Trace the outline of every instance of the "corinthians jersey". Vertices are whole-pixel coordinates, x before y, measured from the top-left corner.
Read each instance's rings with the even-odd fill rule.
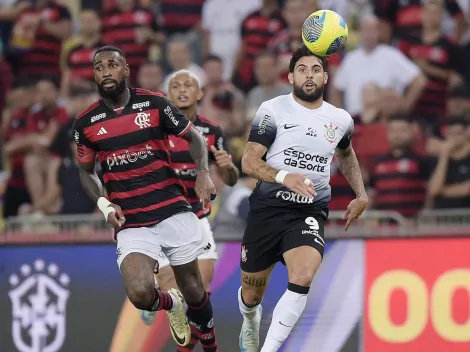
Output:
[[[276,183],[259,182],[250,198],[251,213],[269,207],[279,207],[300,208],[306,211],[314,211],[327,215],[331,192],[329,184],[330,176],[330,164],[337,148],[344,149],[350,145],[350,140],[354,127],[353,121],[349,113],[326,102],[319,108],[312,110],[304,107],[295,101],[292,94],[277,97],[262,104],[257,112],[253,121],[249,141],[261,144],[268,148],[265,159],[272,168],[302,175],[311,180],[317,193],[317,197],[311,198],[303,197]]]

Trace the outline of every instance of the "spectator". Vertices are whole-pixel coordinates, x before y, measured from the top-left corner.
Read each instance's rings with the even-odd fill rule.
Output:
[[[198,65],[194,62],[191,56],[191,52],[188,44],[184,37],[173,37],[171,41],[168,43],[167,50],[167,61],[169,62],[172,71],[187,70],[191,72],[197,76],[202,86],[206,83],[206,75],[203,69]],[[163,85],[163,89],[166,94],[168,87],[169,82],[172,73],[170,72],[165,78]]]
[[[138,69],[140,65],[148,60],[150,44],[161,44],[163,39],[159,26],[150,9],[140,6],[136,0],[118,0],[115,6],[108,9],[102,14],[102,31],[104,44],[117,46],[126,53],[126,58],[131,70],[131,84],[136,83]]]
[[[380,107],[382,102],[381,95],[383,91],[377,84],[371,83],[366,83],[362,88],[362,110],[360,114],[353,116],[353,118],[357,124],[365,124],[381,122],[382,118],[382,115]]]
[[[163,70],[160,64],[155,62],[146,62],[140,66],[138,74],[138,87],[155,92],[160,92],[167,91],[167,86],[165,89],[163,86]]]
[[[165,0],[160,0],[160,13],[163,20],[163,29],[167,37],[171,37],[175,34],[185,34],[196,29],[200,25],[202,14],[202,10],[205,0],[187,0],[183,1]]]
[[[348,182],[340,171],[338,167],[338,162],[336,158],[334,158],[330,166],[330,174],[331,200],[329,204],[328,209],[333,211],[337,210],[340,211],[344,211],[352,200],[356,197],[354,192]]]
[[[282,31],[272,39],[267,48],[277,54],[279,58],[280,72],[283,76],[284,80],[288,82],[287,77],[290,59],[293,53],[302,43],[302,26],[309,13],[307,10],[308,6],[308,2],[305,0],[287,0],[282,11],[283,16],[287,23],[287,28]]]
[[[7,159],[9,166],[10,177],[7,182],[5,194],[3,196],[3,217],[6,218],[18,215],[18,211],[21,205],[30,203],[30,198],[26,183],[23,165],[24,163],[25,153],[32,147],[34,140],[28,135],[27,122],[30,111],[35,102],[34,98],[35,94],[35,82],[29,78],[25,77],[18,77],[13,82],[10,97],[12,101],[12,110],[11,115],[2,132],[2,139],[4,143],[2,152]]]
[[[32,6],[22,11],[15,19],[10,46],[10,53],[15,54],[10,63],[17,74],[39,76],[46,75],[52,75],[58,78],[61,76],[60,63],[61,50],[63,41],[70,37],[72,32],[71,15],[67,7],[54,0],[36,0]]]
[[[223,63],[221,58],[213,55],[205,59],[204,67],[207,77],[207,83],[204,87],[204,96],[202,100],[202,113],[210,120],[218,124],[224,131],[227,136],[232,136],[244,132],[246,122],[245,100],[243,94],[235,87],[230,83],[223,79]]]
[[[434,204],[434,208],[438,209],[453,208],[470,208],[470,143],[467,131],[468,123],[464,118],[449,118],[444,121],[445,127],[445,141],[441,148],[440,153],[437,159],[437,164],[430,180],[429,185],[429,193],[433,198]]]
[[[72,139],[74,117],[87,108],[91,103],[99,98],[96,91],[96,86],[91,84],[87,86],[71,86],[70,91],[70,103],[71,107],[70,114],[71,118],[61,127],[50,147],[51,158],[46,173],[46,181],[43,195],[40,200],[35,206],[35,210],[45,213],[52,213],[59,212],[62,214],[84,214],[91,213],[95,210],[96,205],[86,194],[82,187],[79,177],[79,173],[75,158],[76,146]],[[61,204],[60,209],[55,205]]]
[[[264,52],[257,56],[255,63],[255,73],[256,79],[259,84],[250,91],[247,97],[247,118],[251,121],[259,107],[263,102],[274,98],[280,95],[288,94],[292,91],[291,87],[280,79],[278,60],[276,54],[269,52]]]
[[[440,25],[441,27],[443,9],[440,0],[431,0],[423,6],[422,15],[422,32],[420,37],[414,37],[400,43],[400,49],[412,60],[416,63],[427,78],[427,84],[421,96],[416,103],[414,111],[414,116],[419,119],[428,126],[432,125],[440,118],[444,116],[446,111],[447,93],[451,74],[458,69],[459,53],[456,46],[442,35]]]
[[[51,164],[50,156],[48,149],[55,137],[61,126],[68,121],[68,113],[66,109],[58,105],[60,87],[59,82],[51,77],[43,77],[38,82],[36,86],[39,105],[35,107],[35,111],[28,117],[28,132],[34,135],[38,135],[37,142],[26,158],[24,163],[26,179],[32,202],[31,208],[26,207],[22,210],[26,212],[43,210],[36,207],[40,204],[46,188],[46,179],[47,171]],[[49,211],[53,212],[53,209],[46,209]]]
[[[234,82],[241,90],[247,92],[257,84],[254,74],[254,62],[257,55],[261,52],[266,49],[268,42],[277,34],[287,26],[282,16],[277,0],[264,0],[261,8],[256,11],[249,14],[243,21],[241,25],[241,42],[240,49],[236,58]]]
[[[347,54],[340,66],[333,83],[332,95],[330,99],[333,105],[344,108],[352,115],[357,115],[361,110],[361,93],[365,84],[373,83],[382,88],[392,88],[400,94],[405,93],[402,108],[407,111],[411,110],[426,84],[426,80],[420,72],[419,67],[406,58],[400,51],[392,47],[378,42],[378,19],[369,15],[362,20],[360,28],[360,38],[362,46]]]
[[[416,38],[421,36],[421,21],[423,8],[421,0],[411,0],[407,1],[399,0],[376,0],[375,13],[380,20],[380,39],[386,43],[390,43],[393,38],[400,40],[408,41],[411,38]],[[465,19],[460,7],[456,0],[443,0],[446,9],[456,22],[456,41],[459,42],[465,27]]]
[[[370,171],[370,185],[373,189],[374,199],[373,204],[376,209],[396,211],[404,216],[409,217],[416,215],[422,208],[424,204],[426,196],[426,181],[428,180],[430,172],[429,162],[424,158],[417,154],[412,150],[414,139],[412,124],[410,118],[406,115],[395,115],[387,124],[389,148],[389,152],[379,157],[375,162]]]
[[[80,17],[80,35],[79,42],[71,47],[68,51],[65,58],[65,63],[63,68],[62,83],[62,91],[63,95],[68,96],[69,90],[69,86],[77,80],[81,80],[94,81],[94,75],[91,63],[96,50],[103,45],[101,38],[101,20],[99,15],[95,10],[89,9],[81,10]]]
[[[207,0],[203,6],[202,21],[202,25],[204,32],[204,57],[211,53],[217,55],[223,60],[224,64],[223,79],[227,80],[231,79],[235,65],[235,60],[237,53],[240,49],[240,29],[242,21],[247,15],[261,6],[261,0],[247,0],[243,1],[237,0]]]

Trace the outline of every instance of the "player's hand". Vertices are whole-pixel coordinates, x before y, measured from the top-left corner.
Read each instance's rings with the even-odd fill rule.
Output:
[[[292,191],[306,197],[315,197],[317,194],[314,187],[313,183],[308,179],[305,176],[297,174],[290,173],[285,176],[283,185]]]
[[[107,219],[107,223],[115,229],[116,229],[124,225],[126,220],[122,211],[121,207],[115,204],[112,203],[108,206],[114,209],[108,214]]]
[[[209,175],[209,171],[199,171],[197,174],[195,187],[195,191],[197,195],[200,199],[203,204],[203,207],[212,200],[213,197],[216,193],[216,189]]]
[[[214,155],[216,163],[219,168],[226,168],[232,165],[232,159],[230,155],[223,149],[216,149],[216,147],[212,145],[210,148],[212,152]]]
[[[367,208],[368,204],[368,198],[366,197],[360,197],[362,198],[357,198],[350,202],[344,215],[343,214],[343,219],[346,220],[345,231],[347,231],[353,221],[359,218],[366,208]]]

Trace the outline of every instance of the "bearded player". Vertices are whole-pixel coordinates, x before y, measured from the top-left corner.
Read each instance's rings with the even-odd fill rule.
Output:
[[[126,85],[130,72],[124,53],[118,47],[106,46],[97,50],[93,59],[94,75],[101,98],[77,117],[74,124],[74,139],[77,145],[77,157],[82,185],[103,213],[108,223],[114,228],[117,242],[117,261],[129,300],[138,309],[150,311],[165,310],[168,315],[172,335],[178,345],[189,345],[191,332],[183,305],[183,297],[187,304],[187,315],[200,329],[196,331],[205,352],[217,352],[211,302],[203,286],[196,258],[208,250],[209,244],[199,219],[195,216],[185,196],[185,189],[171,166],[168,135],[176,135],[188,142],[196,173],[195,192],[204,203],[209,202],[215,192],[215,188],[209,176],[208,153],[204,138],[184,114],[162,95],[138,88],[132,90]],[[167,292],[156,289],[153,271],[162,251],[171,264],[180,291],[172,289]],[[97,155],[101,165],[106,192],[95,172],[95,161]]]
[[[243,320],[239,343],[241,351],[259,352],[259,329],[262,312],[261,303],[274,265],[280,260],[288,268],[288,282],[287,289],[274,309],[271,324],[261,352],[274,352],[279,350],[304,310],[311,282],[322,260],[325,245],[324,234],[324,223],[328,215],[328,204],[331,198],[329,182],[331,161],[336,153],[340,169],[358,197],[350,203],[344,216],[347,230],[353,220],[359,217],[366,208],[368,203],[359,165],[350,140],[354,127],[352,118],[347,112],[323,101],[323,90],[328,78],[326,59],[314,55],[303,45],[294,52],[290,62],[288,78],[293,87],[293,93],[277,97],[262,104],[254,118],[250,135],[242,160],[243,172],[257,179],[258,183],[250,198],[250,210],[241,250],[242,286],[239,290],[238,298]]]
[[[209,162],[212,174],[216,173],[227,186],[234,186],[238,179],[239,173],[229,154],[225,138],[220,127],[197,113],[197,104],[203,95],[198,78],[188,70],[181,70],[172,74],[168,88],[168,97],[189,119],[192,123],[206,139],[209,150]],[[188,149],[188,141],[171,135],[169,139],[171,152],[172,166],[185,186],[188,192],[188,200],[195,215],[199,218],[210,245],[209,250],[198,257],[198,264],[205,290],[210,294],[210,286],[214,273],[214,264],[217,258],[217,253],[212,231],[207,218],[210,214],[211,208],[208,202],[205,206],[198,197],[194,188],[196,180],[195,164]],[[177,287],[173,271],[166,256],[162,253],[158,261],[159,267],[155,270],[158,274],[156,278],[160,290],[168,291]],[[185,351],[192,350],[198,341],[195,325],[190,322],[192,331],[192,341],[188,346],[180,347],[177,351]],[[143,322],[149,325],[154,322],[156,313],[143,310],[142,315]]]

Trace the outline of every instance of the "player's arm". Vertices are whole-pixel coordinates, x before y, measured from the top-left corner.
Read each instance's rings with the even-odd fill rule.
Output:
[[[272,167],[267,163],[263,159],[269,148],[274,143],[277,132],[277,127],[272,113],[265,108],[263,103],[258,110],[253,120],[249,138],[242,158],[242,171],[246,174],[260,181],[281,184],[293,191],[306,197],[311,197],[316,195],[312,183],[302,175],[294,174],[288,172],[284,170],[280,170]]]
[[[211,152],[209,156],[211,163],[215,163],[217,167],[217,172],[225,184],[232,187],[237,183],[239,175],[239,171],[235,165],[233,164],[232,160],[225,137],[220,127],[217,127],[217,131],[215,137],[215,146],[211,146]]]
[[[340,170],[348,182],[355,193],[357,198],[363,198],[367,199],[367,195],[364,184],[360,166],[358,160],[351,143],[351,138],[354,128],[352,118],[351,123],[349,128],[346,134],[340,141],[337,146],[336,153],[338,160]]]

